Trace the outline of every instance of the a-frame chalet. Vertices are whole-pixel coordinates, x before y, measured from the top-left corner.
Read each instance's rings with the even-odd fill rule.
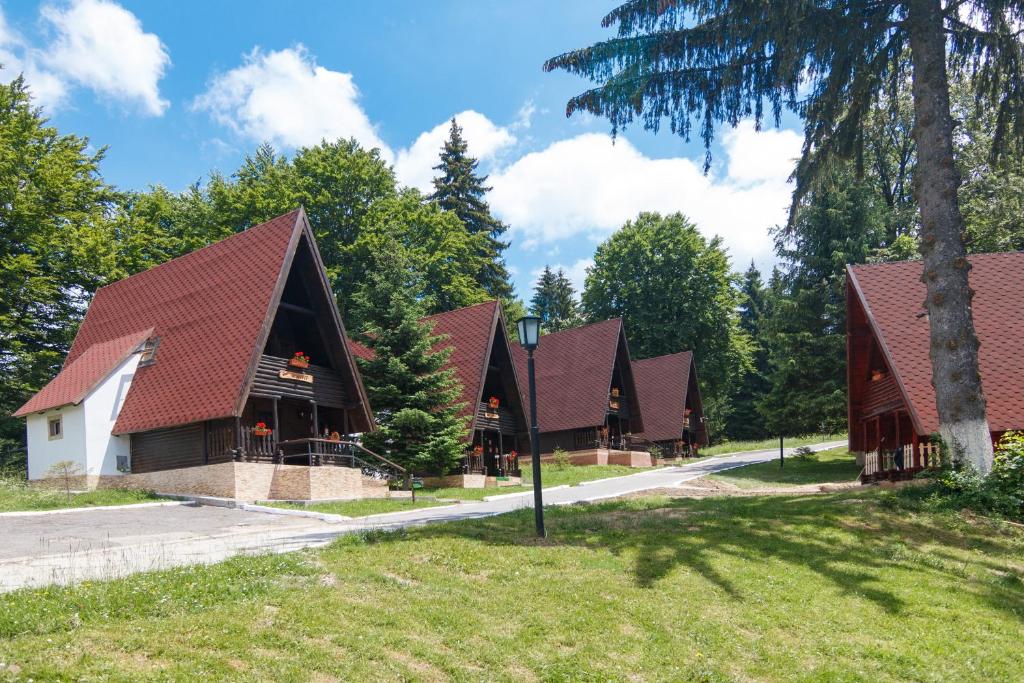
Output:
[[[87,486],[129,484],[174,491],[247,498],[278,497],[361,497],[359,461],[345,447],[333,446],[347,435],[373,429],[372,415],[306,214],[300,209],[103,288],[96,293],[60,373],[15,414],[27,418],[29,479],[42,479],[57,461],[72,461]],[[311,474],[308,466],[330,462],[355,466],[323,468],[324,473]]]

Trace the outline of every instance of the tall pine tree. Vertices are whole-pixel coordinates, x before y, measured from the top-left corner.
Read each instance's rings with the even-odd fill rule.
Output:
[[[507,230],[507,226],[492,215],[485,196],[491,188],[485,185],[488,176],[477,174],[478,160],[468,155],[468,143],[462,135],[462,130],[453,117],[449,139],[443,144],[439,164],[433,168],[441,173],[433,181],[434,191],[430,198],[442,208],[457,215],[469,233],[479,238],[478,250],[485,261],[476,280],[494,298],[505,298],[514,295],[502,253],[510,245],[500,239]]]
[[[747,440],[762,439],[769,435],[769,431],[758,406],[763,396],[768,393],[770,386],[767,376],[767,354],[761,339],[770,307],[770,292],[763,282],[760,272],[752,261],[744,275],[740,286],[741,302],[739,308],[739,327],[745,331],[751,340],[751,368],[743,374],[733,401],[733,408],[726,425],[726,434],[730,439]]]
[[[582,325],[582,317],[579,312],[572,285],[561,268],[556,272],[546,265],[534,289],[534,294],[531,300],[530,312],[542,319],[542,329],[546,332],[556,332]]]
[[[782,293],[762,327],[759,339],[767,351],[767,375],[771,388],[761,401],[760,410],[772,432],[790,435],[842,430],[846,423],[845,342],[845,264],[864,263],[872,256],[885,235],[887,210],[871,187],[841,172],[802,202],[791,231],[777,231],[777,253],[783,260],[785,275]]]
[[[422,304],[412,293],[419,290],[416,274],[404,256],[402,248],[397,243],[378,252],[372,264],[372,274],[353,298],[358,318],[368,322],[361,340],[375,352],[372,360],[359,359],[360,370],[373,408],[378,429],[365,435],[364,442],[369,449],[380,452],[416,473],[446,474],[458,466],[464,454],[465,419],[459,416],[461,388],[453,370],[444,366],[452,349],[433,350],[442,338],[431,334],[430,325],[420,321],[424,312]]]
[[[916,147],[915,196],[920,213],[920,241],[930,332],[931,367],[941,435],[956,455],[986,474],[992,465],[992,446],[978,361],[979,344],[973,322],[963,213],[958,202],[959,174],[955,164],[948,70],[969,80],[977,104],[997,111],[991,151],[996,156],[1007,155],[1024,136],[1024,54],[1019,27],[1024,21],[1024,3],[1020,0],[977,0],[945,3],[940,0],[827,0],[816,2],[750,2],[739,0],[629,0],[606,15],[602,24],[619,27],[616,38],[557,56],[545,63],[545,70],[563,69],[599,83],[568,101],[567,114],[579,110],[609,118],[614,132],[638,118],[647,129],[657,130],[667,117],[672,131],[688,138],[696,121],[706,149],[710,151],[715,125],[753,117],[759,125],[767,113],[778,123],[785,108],[804,119],[805,141],[795,174],[797,184],[790,216],[795,217],[801,202],[827,176],[837,158],[859,158],[870,113],[881,98],[910,94],[913,110],[913,136]]]

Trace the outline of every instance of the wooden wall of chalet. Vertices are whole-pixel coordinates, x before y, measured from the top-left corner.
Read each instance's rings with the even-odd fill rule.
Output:
[[[346,404],[344,387],[339,373],[327,367],[313,365],[305,369],[289,368],[287,359],[262,354],[259,362],[251,391],[253,395],[268,397],[278,396],[284,398],[293,398],[316,401],[318,405],[335,408],[344,408]],[[313,376],[313,383],[279,377],[282,370]]]
[[[204,424],[198,423],[183,426],[133,434],[131,438],[131,470],[134,474],[201,465],[204,464]]]

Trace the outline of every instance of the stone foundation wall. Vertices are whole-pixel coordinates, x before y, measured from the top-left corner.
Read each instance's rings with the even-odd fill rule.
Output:
[[[569,463],[573,465],[624,465],[632,467],[652,467],[653,463],[650,453],[643,451],[625,451],[598,448],[567,452]],[[529,456],[520,456],[520,469],[530,468],[531,464]],[[541,462],[546,463],[554,462],[554,454],[541,454]]]
[[[424,486],[432,488],[465,488],[469,489],[482,488],[486,488],[486,476],[481,474],[458,474],[441,477],[427,477],[423,479]]]
[[[650,453],[642,451],[608,451],[608,464],[615,465],[623,465],[631,467],[649,467],[653,466],[653,462]]]
[[[163,493],[220,497],[247,501],[273,500],[353,499],[388,496],[388,483],[364,478],[359,469],[339,467],[315,467],[261,463],[229,462],[154,472],[100,477],[97,483],[99,488],[128,488],[152,490]]]

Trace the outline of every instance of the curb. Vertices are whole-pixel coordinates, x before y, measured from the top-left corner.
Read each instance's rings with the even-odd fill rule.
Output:
[[[520,492],[496,495],[483,497],[481,502],[491,502],[523,496],[529,496],[533,495],[533,490],[529,491]],[[548,488],[542,488],[543,493],[569,488],[571,487],[566,484]]]
[[[275,515],[290,516],[316,519],[330,523],[336,523],[352,521],[354,518],[342,515],[312,511],[265,506],[261,505],[243,503],[238,505],[238,509],[246,511]]]
[[[117,510],[163,507],[188,506],[195,506],[196,504],[191,501],[165,501],[158,502],[131,504],[111,506],[93,506],[70,508],[62,508],[50,510],[0,512],[0,518],[7,517],[17,517],[40,516],[59,514],[65,514],[92,511]]]
[[[459,507],[477,502],[475,501],[463,502],[438,506],[430,506],[422,508],[415,508],[411,510],[404,510],[366,515],[361,517],[349,518],[356,520],[368,520],[399,515],[406,515],[412,513],[423,512],[433,510],[441,510]]]

